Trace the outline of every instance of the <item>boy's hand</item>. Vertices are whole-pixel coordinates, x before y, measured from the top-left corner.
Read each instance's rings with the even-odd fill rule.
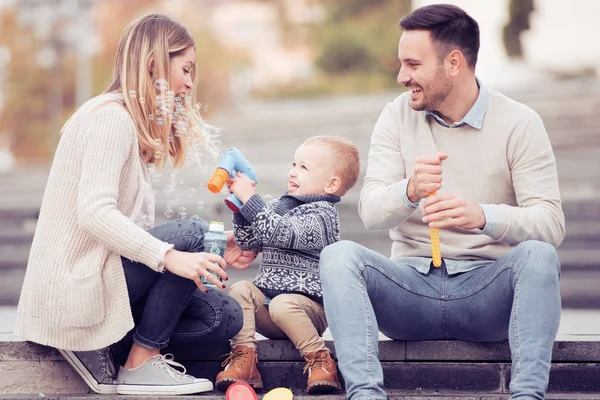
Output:
[[[229,178],[227,182],[227,186],[230,192],[234,194],[244,205],[249,198],[256,193],[256,181],[251,180],[242,173],[238,171],[237,178]]]
[[[226,263],[237,269],[246,269],[250,264],[257,256],[257,252],[253,251],[243,250],[238,246],[236,244],[234,240],[233,231],[225,231],[227,239],[227,245],[224,254],[224,258]]]

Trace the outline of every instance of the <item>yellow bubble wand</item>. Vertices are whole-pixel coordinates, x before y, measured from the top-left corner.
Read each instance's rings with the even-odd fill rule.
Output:
[[[441,254],[439,234],[439,229],[437,228],[430,227],[430,236],[432,248],[432,256],[433,264],[436,268],[441,266]],[[432,191],[428,197],[436,194],[436,191]],[[431,221],[434,222],[436,221]]]

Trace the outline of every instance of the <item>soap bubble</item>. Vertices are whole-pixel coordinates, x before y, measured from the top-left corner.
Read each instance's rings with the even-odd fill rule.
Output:
[[[165,91],[168,87],[168,83],[165,79],[161,78],[155,81],[155,88],[160,91]]]
[[[156,182],[160,181],[161,179],[162,181],[163,175],[158,173],[152,176],[152,180]]]
[[[267,201],[267,203],[273,200],[273,196],[269,194],[265,194],[263,198],[266,203]]]
[[[135,90],[129,90],[128,94],[130,98],[135,98],[136,96],[137,95]]]
[[[154,150],[154,158],[156,159],[160,159],[162,156],[162,152],[160,150],[156,150],[155,152]]]
[[[164,215],[168,218],[172,218],[174,214],[173,211],[173,210],[168,207],[164,210]]]
[[[180,209],[179,207],[179,216],[184,217],[187,215],[187,209],[185,207],[181,207]]]
[[[188,191],[188,196],[190,197],[194,197],[196,195],[197,191],[195,188],[190,188]]]
[[[200,211],[201,210],[204,208],[205,204],[206,203],[202,200],[198,202],[197,207]]]

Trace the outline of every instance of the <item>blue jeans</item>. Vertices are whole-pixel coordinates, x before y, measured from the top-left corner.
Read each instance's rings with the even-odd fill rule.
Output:
[[[220,289],[208,287],[208,293],[201,292],[192,280],[178,276],[168,271],[160,274],[143,264],[122,258],[135,327],[117,344],[112,346],[115,357],[123,362],[133,342],[147,348],[164,349],[177,357],[179,353],[187,359],[210,359],[229,352],[229,340],[238,333],[242,326],[243,317],[240,305]],[[171,221],[148,230],[152,235],[166,242],[173,244],[176,250],[188,252],[203,252],[204,233],[208,231],[208,222],[196,217]]]
[[[445,267],[432,268],[426,276],[400,260],[393,260],[350,241],[342,241],[327,247],[321,252],[320,267],[326,316],[334,341],[340,369],[346,382],[347,397],[351,399],[385,399],[382,368],[378,358],[378,330],[392,339],[413,340],[452,339],[470,341],[499,341],[508,338],[512,354],[511,399],[543,399],[548,382],[553,343],[559,327],[561,304],[559,286],[560,263],[555,248],[548,244],[537,241],[527,241],[515,247],[508,254],[486,266],[470,271],[452,275],[447,274]]]

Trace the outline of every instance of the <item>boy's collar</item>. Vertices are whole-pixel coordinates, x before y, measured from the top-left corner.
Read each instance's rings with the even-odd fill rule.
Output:
[[[286,191],[281,197],[289,197],[297,200],[303,203],[309,203],[319,201],[326,201],[332,203],[336,203],[341,201],[341,197],[339,196],[325,194],[323,195],[294,195],[290,194]]]

